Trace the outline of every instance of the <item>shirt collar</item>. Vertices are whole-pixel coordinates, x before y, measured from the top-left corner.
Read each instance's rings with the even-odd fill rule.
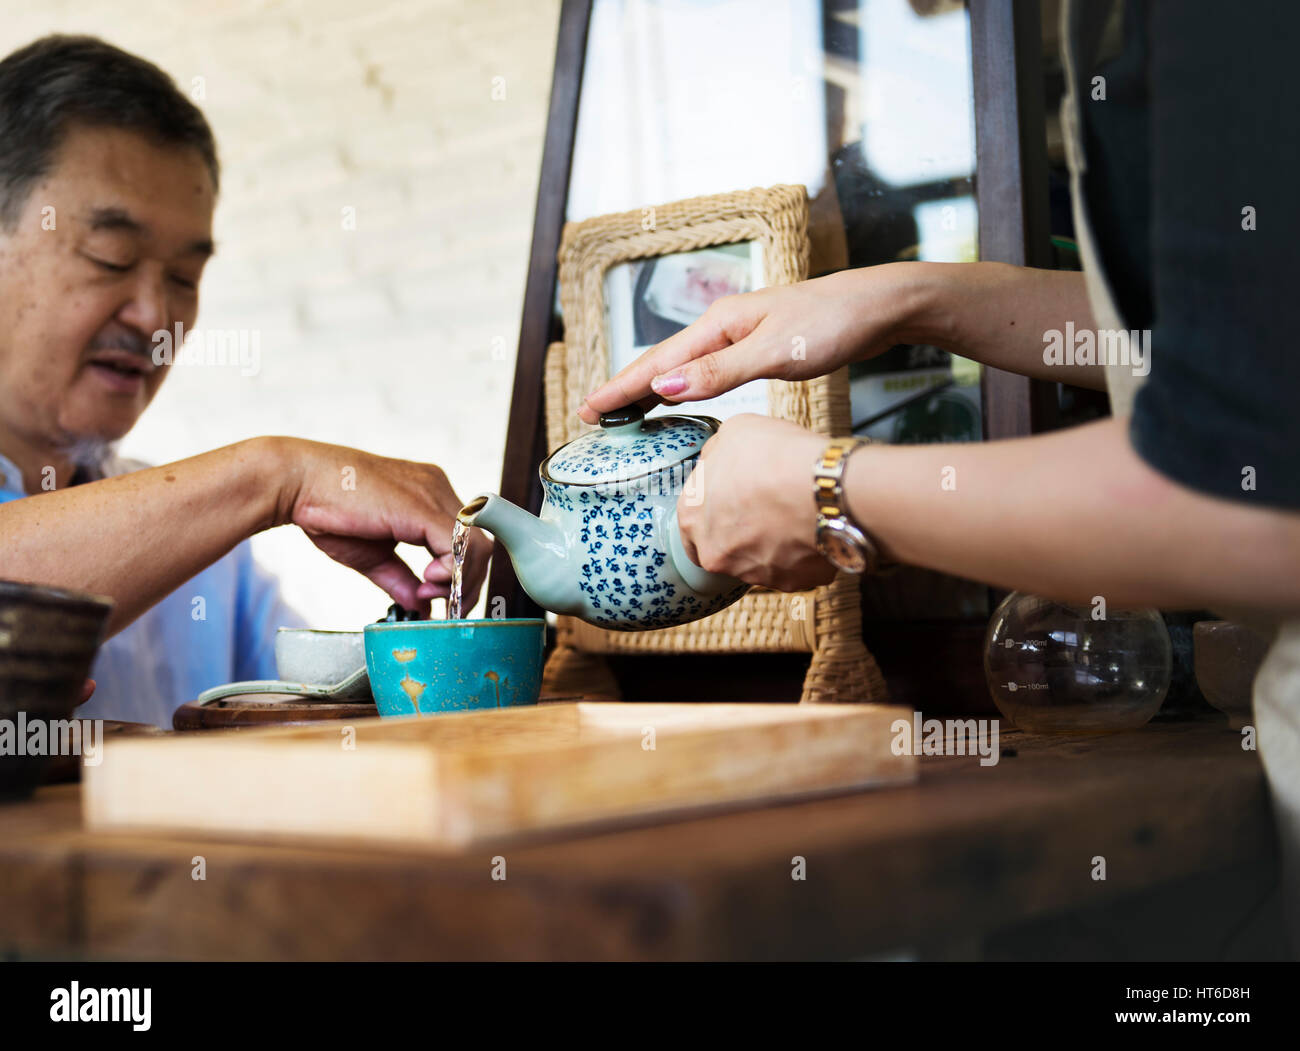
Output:
[[[82,465],[76,469],[73,475],[81,481],[97,481],[121,472],[116,469],[118,463],[114,446],[109,445],[95,463]],[[26,496],[21,470],[9,459],[0,453],[0,492],[10,493],[19,496]]]
[[[14,463],[0,454],[0,488],[7,492],[25,495],[21,471]]]

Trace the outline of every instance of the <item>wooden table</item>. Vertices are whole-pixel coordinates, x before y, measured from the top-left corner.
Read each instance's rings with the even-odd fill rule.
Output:
[[[931,957],[1022,955],[1036,951],[1016,934],[1067,916],[1149,915],[1174,902],[1173,927],[1203,929],[1212,913],[1224,916],[1227,930],[1263,910],[1277,877],[1273,831],[1261,765],[1222,718],[1206,718],[1107,738],[1063,739],[1004,732],[1000,763],[982,768],[975,757],[923,758],[919,785],[449,856],[387,850],[258,845],[193,839],[95,836],[81,830],[78,785],[46,787],[28,802],[0,806],[0,950],[11,956],[238,959],[623,959]],[[1212,932],[1193,947],[1114,950],[1201,957],[1222,935]],[[505,860],[505,880],[492,878],[497,856]],[[792,879],[797,857],[804,859],[805,880]],[[1094,879],[1099,856],[1105,859],[1105,881]],[[191,878],[201,857],[207,878]]]

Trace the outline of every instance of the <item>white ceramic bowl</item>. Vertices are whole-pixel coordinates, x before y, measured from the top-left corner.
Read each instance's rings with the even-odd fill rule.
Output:
[[[318,685],[331,685],[341,681],[366,665],[364,638],[363,632],[325,631],[282,627],[278,629],[275,641],[275,654],[278,677],[281,681]]]

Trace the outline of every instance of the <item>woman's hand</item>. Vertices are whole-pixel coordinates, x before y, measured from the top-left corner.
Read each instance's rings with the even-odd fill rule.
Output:
[[[816,511],[812,491],[813,468],[826,443],[826,438],[784,421],[746,413],[728,419],[702,449],[700,460],[676,506],[685,552],[706,570],[729,574],[752,584],[792,591],[829,583],[836,571],[816,549]]]
[[[579,416],[587,423],[596,423],[600,414],[634,403],[697,401],[714,397],[756,378],[799,380],[824,375],[853,360],[874,356],[902,340],[900,325],[911,310],[923,271],[914,264],[902,263],[842,272],[792,286],[769,288],[719,299],[695,322],[648,351],[587,397]]]

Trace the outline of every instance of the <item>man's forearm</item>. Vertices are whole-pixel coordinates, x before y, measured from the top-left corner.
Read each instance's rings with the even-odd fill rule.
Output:
[[[283,454],[282,440],[257,438],[170,464],[0,505],[0,576],[20,581],[72,588],[109,596],[116,601],[108,631],[118,631],[150,606],[250,536],[279,522],[284,512],[278,503],[287,459]]]
[[[1114,608],[1135,606],[1253,608],[1289,613],[1300,611],[1300,515],[1203,496],[1170,481],[1147,466],[1130,447],[1126,420],[1111,420],[1029,438],[987,443],[863,448],[849,462],[847,489],[851,512],[899,560],[1053,598],[1086,603],[1099,594]]]
[[[913,263],[892,265],[913,269],[899,271],[906,279],[907,294],[902,299],[905,316],[901,321],[900,341],[937,346],[988,365],[1024,375],[1103,390],[1104,370],[1101,366],[1049,365],[1044,362],[1045,334],[1053,329],[1063,333],[1068,322],[1078,330],[1095,328],[1082,273],[1033,269],[998,263]]]

